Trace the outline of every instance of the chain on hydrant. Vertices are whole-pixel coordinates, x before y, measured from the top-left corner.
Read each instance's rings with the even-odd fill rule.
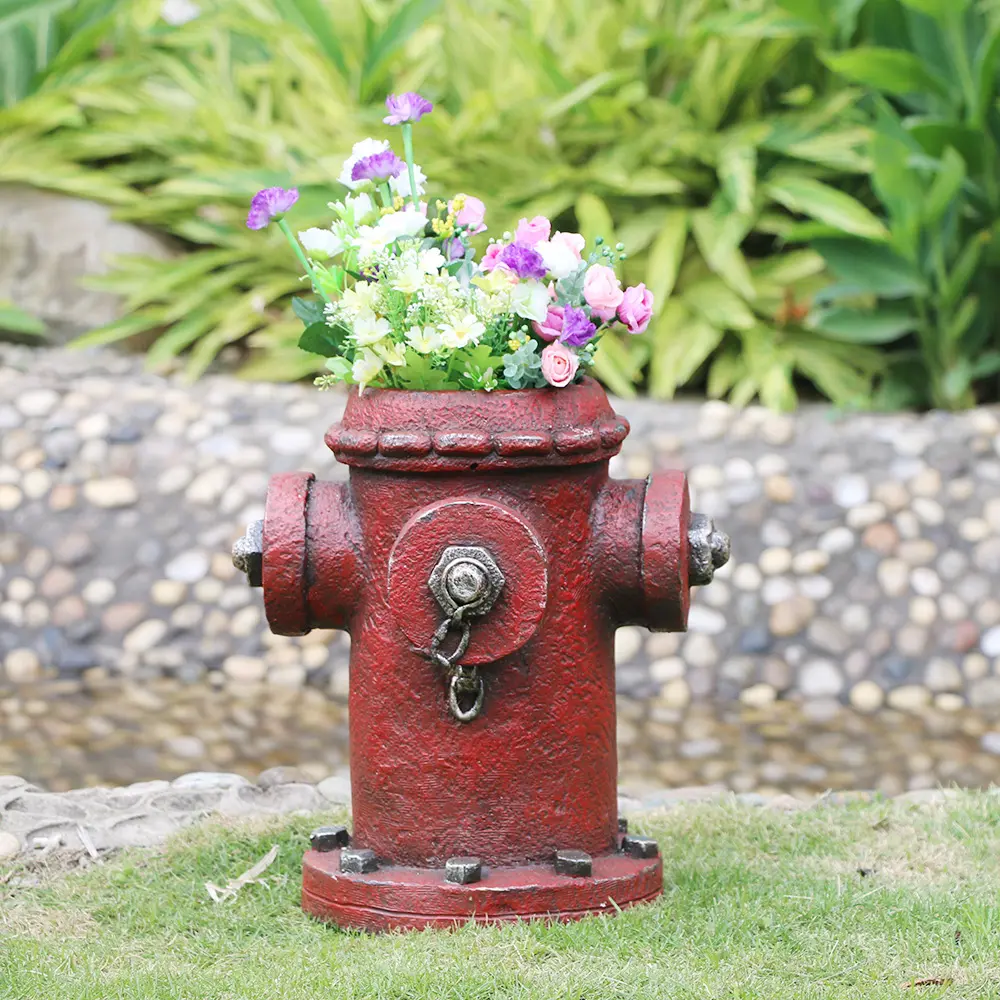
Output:
[[[429,650],[415,650],[446,671],[448,679],[448,702],[451,713],[460,722],[470,722],[480,715],[484,699],[484,684],[475,665],[464,665],[459,662],[468,650],[471,632],[469,619],[486,614],[492,607],[505,583],[504,577],[490,552],[482,546],[450,546],[445,549],[429,577],[428,585],[446,616],[432,638]],[[441,646],[454,629],[462,629],[458,644],[450,654],[442,653]]]
[[[466,612],[473,606],[473,602],[459,607],[445,619],[433,636],[428,650],[418,651],[446,671],[449,681],[448,703],[451,713],[459,722],[470,722],[478,716],[482,708],[484,696],[484,684],[475,665],[464,665],[458,662],[468,649],[471,633],[471,626],[465,619]],[[461,628],[461,636],[455,650],[450,654],[443,654],[440,647],[454,628]],[[466,701],[472,695],[472,705],[467,708],[462,708],[461,699]]]

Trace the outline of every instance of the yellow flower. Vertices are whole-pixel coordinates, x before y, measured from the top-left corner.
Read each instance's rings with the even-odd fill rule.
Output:
[[[430,326],[421,327],[413,325],[406,335],[407,342],[414,350],[423,355],[431,354],[442,346],[441,336]]]
[[[503,268],[498,267],[487,273],[471,278],[473,284],[490,294],[495,294],[509,290],[516,279],[515,275]]]

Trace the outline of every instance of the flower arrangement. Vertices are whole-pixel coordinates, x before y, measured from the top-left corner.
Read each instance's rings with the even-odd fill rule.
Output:
[[[616,323],[634,335],[645,331],[652,317],[653,297],[643,284],[623,289],[615,266],[627,257],[622,243],[611,249],[598,237],[589,252],[582,234],[554,232],[548,218],[521,219],[515,231],[489,241],[479,261],[472,241],[486,231],[484,203],[464,192],[436,202],[432,213],[424,200],[426,178],[413,159],[413,125],[432,110],[431,103],[415,92],[388,96],[386,124],[401,127],[405,159],[401,160],[385,141],[368,138],[356,143],[338,179],[351,193],[329,206],[336,217],[328,229],[313,228],[294,235],[284,216],[299,197],[296,189],[268,188],[254,196],[246,225],[263,230],[273,219],[284,233],[320,301],[295,298],[293,308],[306,325],[299,346],[326,358],[327,373],[315,381],[322,389],[339,383],[414,390],[560,388],[577,381],[591,365],[602,334]]]

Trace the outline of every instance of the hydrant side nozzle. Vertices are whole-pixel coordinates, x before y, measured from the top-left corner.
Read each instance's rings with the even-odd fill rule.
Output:
[[[232,550],[232,562],[235,567],[246,575],[249,586],[255,588],[262,587],[263,559],[263,520],[257,520],[248,525],[245,534],[234,543]]]
[[[730,561],[731,543],[727,535],[715,528],[713,520],[703,514],[691,513],[688,530],[689,572],[689,583],[694,586],[705,586],[712,582],[715,571]]]

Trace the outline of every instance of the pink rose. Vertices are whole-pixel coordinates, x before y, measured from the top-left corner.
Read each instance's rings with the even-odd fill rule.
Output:
[[[641,334],[647,330],[653,311],[653,293],[648,290],[643,282],[635,286],[631,286],[625,289],[622,301],[618,308],[617,314],[619,319],[632,334]]]
[[[536,216],[530,221],[524,218],[520,220],[515,233],[515,242],[533,248],[537,243],[548,240],[551,228],[550,220],[541,216]]]
[[[617,309],[624,297],[619,280],[611,267],[603,265],[593,265],[586,272],[583,292],[585,300],[591,308],[593,314],[608,322],[615,317]]]
[[[543,349],[541,356],[541,370],[544,378],[552,387],[566,387],[574,378],[580,365],[576,354],[559,341],[555,341]]]
[[[538,336],[547,341],[554,341],[558,339],[563,327],[564,309],[560,306],[550,306],[545,320],[540,322],[534,321],[532,325],[535,332]]]
[[[471,234],[477,234],[486,230],[486,226],[483,224],[486,210],[485,204],[479,199],[473,196],[463,195],[465,200],[462,210],[455,215],[455,221],[457,225],[469,227]],[[449,203],[449,211],[452,211],[452,203]]]
[[[480,263],[480,269],[485,272],[491,271],[499,265],[498,257],[504,248],[504,244],[498,243],[493,243],[488,246]]]

